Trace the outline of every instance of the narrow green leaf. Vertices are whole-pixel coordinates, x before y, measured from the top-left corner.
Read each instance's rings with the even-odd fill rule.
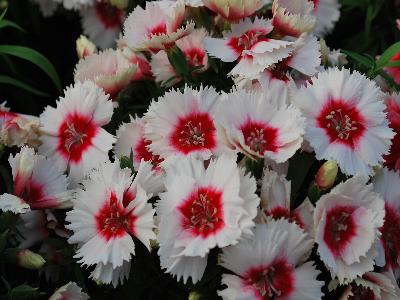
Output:
[[[167,52],[169,61],[174,68],[178,74],[185,78],[187,78],[190,73],[189,70],[189,66],[185,56],[181,50],[177,47],[173,48]]]
[[[363,65],[369,68],[373,66],[375,62],[369,57],[364,55],[358,54],[358,53],[347,50],[341,50],[341,51],[358,63]]]
[[[8,296],[11,299],[32,299],[33,297],[37,297],[39,293],[38,292],[38,288],[34,288],[28,285],[24,284],[18,286],[13,288],[9,291]]]
[[[400,52],[400,41],[398,42],[397,42],[384,51],[384,52],[379,59],[376,64],[377,66],[377,68],[382,68],[384,67],[390,62],[391,58],[399,52]]]
[[[11,21],[7,20],[0,20],[0,29],[8,27],[11,27],[23,32],[24,32],[24,29],[17,24]]]
[[[4,75],[0,75],[0,84],[3,84],[12,85],[16,87],[20,88],[29,92],[36,95],[44,97],[49,97],[50,95],[46,93],[36,89],[25,83],[11,77]]]
[[[393,61],[389,62],[384,66],[387,67],[400,67],[400,60],[396,61]]]
[[[0,20],[4,20],[3,19],[7,11],[7,8],[5,8],[3,12],[2,12],[0,16]]]
[[[58,75],[55,69],[49,60],[44,56],[35,50],[26,47],[15,45],[0,45],[0,53],[15,56],[25,60],[29,61],[37,66],[48,75],[55,85],[60,92],[61,90],[61,83]]]

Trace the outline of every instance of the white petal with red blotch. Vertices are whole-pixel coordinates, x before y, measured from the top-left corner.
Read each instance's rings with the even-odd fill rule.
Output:
[[[137,154],[134,149],[139,145],[143,137],[144,131],[144,123],[142,118],[130,116],[130,122],[121,124],[116,133],[116,141],[114,147],[114,153],[117,158],[121,158],[123,156],[129,157],[132,150],[133,154],[133,164],[136,170],[141,162],[137,158]]]
[[[321,37],[330,32],[334,28],[335,24],[340,18],[340,9],[341,5],[340,5],[338,0],[319,0],[316,10],[317,23],[314,31],[317,36]]]
[[[220,96],[213,87],[200,87],[198,91],[186,86],[182,93],[178,90],[171,90],[157,100],[152,102],[147,112],[144,117],[145,125],[145,138],[151,142],[149,148],[153,154],[157,154],[164,158],[167,158],[172,155],[186,155],[190,153],[196,153],[199,157],[208,158],[213,154],[222,150],[217,137],[217,129],[213,118],[216,112],[216,108],[219,101]],[[203,145],[197,144],[190,140],[192,135],[190,127],[193,123],[195,128],[203,126],[204,130],[200,129],[200,133],[204,134]],[[185,136],[181,137],[184,128],[189,128]],[[185,126],[179,130],[178,126]],[[200,120],[196,120],[198,115]],[[186,144],[188,140],[189,146]]]
[[[276,172],[265,169],[262,180],[260,196],[261,198],[261,207],[266,210],[271,210],[277,207],[282,207],[286,209],[290,210],[290,200],[291,182],[287,180],[283,175],[279,176]]]
[[[169,61],[167,54],[164,50],[160,50],[160,51],[153,55],[150,64],[152,73],[155,77],[156,82],[160,83],[161,86],[169,87],[174,85],[182,80],[182,77],[176,72],[174,68]]]
[[[321,258],[330,270],[333,277],[337,276],[340,282],[353,279],[357,276],[373,269],[373,261],[377,254],[375,250],[374,244],[380,236],[379,229],[383,224],[384,216],[384,204],[381,198],[372,191],[372,185],[366,185],[363,180],[358,177],[353,177],[333,188],[329,194],[322,196],[318,202],[314,214],[314,222],[316,229],[316,242],[318,245],[318,251]],[[325,232],[328,221],[326,217],[330,209],[341,206],[352,207],[355,209],[350,216],[352,220],[354,228],[354,233],[347,241],[345,246],[338,248],[340,252],[337,254],[332,253],[330,247],[325,241]]]
[[[343,172],[348,175],[358,174],[366,177],[372,175],[372,167],[379,164],[383,161],[382,155],[388,153],[391,139],[394,134],[388,126],[384,111],[383,95],[375,83],[356,71],[352,73],[345,69],[331,68],[311,79],[313,83],[293,91],[293,99],[307,120],[305,137],[314,149],[318,160],[325,159],[336,161]],[[325,129],[319,126],[317,121],[324,107],[332,100],[341,101],[350,107],[353,111],[357,111],[363,120],[362,124],[365,129],[362,136],[360,136],[354,149],[341,142],[331,142]]]
[[[7,212],[8,211],[17,214],[22,214],[30,211],[30,206],[22,199],[14,195],[6,193],[5,193],[1,195],[0,196],[0,208],[3,212]]]
[[[320,45],[317,38],[310,34],[303,34],[294,42],[294,49],[289,59],[288,66],[308,76],[312,76],[316,74],[321,64],[321,58]]]
[[[379,170],[374,178],[373,182],[374,186],[374,191],[378,193],[384,200],[385,202],[398,211],[400,211],[400,173],[395,171],[390,170],[386,168],[381,169],[383,170]]]
[[[50,296],[49,300],[85,300],[89,299],[89,297],[86,293],[82,292],[82,289],[74,282],[70,282],[56,290],[52,296]]]
[[[302,203],[302,204],[295,209],[293,212],[299,216],[304,226],[304,228],[303,229],[313,237],[315,236],[315,232],[313,220],[314,210],[315,209],[309,198],[306,198]]]
[[[55,108],[48,106],[40,117],[42,126],[41,145],[38,152],[54,160],[54,163],[62,170],[66,170],[71,166],[71,174],[70,179],[72,184],[79,182],[88,171],[100,162],[108,161],[108,152],[112,147],[114,141],[114,137],[100,127],[107,124],[111,119],[113,108],[112,103],[102,90],[89,80],[66,88],[64,97],[57,101],[57,107]],[[75,114],[81,116],[90,121],[95,131],[91,141],[91,145],[82,151],[82,158],[76,163],[70,166],[69,161],[69,157],[64,156],[59,150],[60,136],[60,129],[64,124],[69,116]]]
[[[148,194],[152,196],[157,196],[160,192],[164,190],[164,184],[163,179],[164,181],[163,175],[156,172],[153,168],[152,164],[142,159],[138,168],[135,178],[131,187],[132,188],[137,185],[143,188],[146,192]]]
[[[227,286],[224,290],[218,291],[218,295],[225,300],[257,300],[258,298],[255,290],[246,286],[243,281],[240,277],[235,275],[223,274],[222,277],[221,283]]]
[[[273,90],[268,94],[254,92],[252,93],[244,91],[234,91],[224,97],[224,101],[220,103],[219,107],[218,122],[226,131],[227,138],[230,144],[251,158],[262,157],[266,156],[274,160],[279,163],[284,162],[288,159],[299,149],[302,142],[302,137],[304,125],[304,120],[299,110],[292,105],[289,106],[278,104],[280,95]],[[257,152],[249,146],[246,141],[241,127],[246,125],[249,121],[253,123],[260,123],[277,133],[275,138],[267,137],[272,139],[273,145],[266,145],[263,147],[264,153]]]
[[[112,284],[114,288],[120,284],[122,285],[125,280],[129,278],[130,269],[131,267],[131,263],[125,261],[122,266],[118,267],[114,267],[111,263],[105,265],[101,263],[98,263],[95,268],[91,273],[89,277],[96,281],[106,284]]]
[[[219,58],[220,59],[225,62],[232,62],[236,60],[240,57],[241,53],[231,48],[228,44],[229,41],[223,39],[208,37],[204,38],[204,44],[207,51],[210,56]]]

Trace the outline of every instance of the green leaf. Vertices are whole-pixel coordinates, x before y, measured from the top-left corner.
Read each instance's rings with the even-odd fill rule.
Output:
[[[8,298],[11,299],[31,299],[34,297],[40,296],[39,295],[38,288],[34,288],[26,284],[21,284],[23,285],[20,285],[11,289],[8,294]]]
[[[387,67],[400,67],[400,60],[396,61],[393,61],[389,62],[384,66]]]
[[[28,61],[34,64],[47,74],[53,82],[59,91],[61,91],[61,83],[58,75],[55,69],[49,60],[44,56],[35,50],[30,48],[16,45],[0,45],[0,53],[15,56]]]
[[[400,52],[400,41],[398,42],[397,42],[384,51],[384,52],[376,63],[378,69],[381,69],[385,67],[390,61],[393,57],[395,55],[399,52]]]
[[[20,88],[29,92],[36,95],[45,97],[49,97],[50,95],[46,93],[36,89],[25,83],[11,77],[4,75],[0,75],[0,84],[3,84],[12,85],[16,87]]]
[[[186,79],[189,75],[190,74],[189,70],[189,66],[184,54],[183,53],[178,47],[174,47],[167,51],[169,61],[179,75],[180,75]]]
[[[134,171],[133,160],[133,154],[131,155],[132,159],[127,157],[128,156],[122,156],[120,159],[120,167],[121,169],[128,168],[133,172],[136,172]]]
[[[371,57],[364,55],[358,54],[358,53],[347,50],[341,50],[341,51],[358,63],[365,66],[369,68],[373,67],[375,63],[373,59],[371,59]]]
[[[23,32],[24,32],[24,29],[17,24],[11,21],[7,20],[0,20],[0,29],[8,27],[11,27]]]
[[[0,17],[0,21],[3,20],[4,17],[7,11],[7,9],[6,7],[2,13],[1,13]]]

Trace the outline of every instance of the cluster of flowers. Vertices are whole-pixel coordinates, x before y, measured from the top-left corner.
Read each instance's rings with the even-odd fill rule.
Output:
[[[124,31],[114,48],[98,52],[95,46],[85,38],[78,39],[78,52],[81,58],[75,69],[75,83],[65,90],[55,107],[47,107],[38,119],[12,113],[2,106],[0,113],[1,140],[5,145],[24,145],[19,153],[9,159],[14,181],[14,193],[0,195],[0,209],[21,215],[20,231],[30,238],[20,242],[25,249],[46,238],[52,230],[76,246],[76,257],[83,266],[91,268],[91,277],[98,282],[120,285],[128,278],[137,240],[148,248],[157,247],[162,269],[179,280],[197,282],[203,277],[210,250],[220,248],[220,263],[226,271],[222,278],[224,288],[217,293],[224,299],[321,299],[323,283],[316,278],[321,273],[310,258],[313,246],[331,275],[329,290],[345,285],[344,300],[361,294],[362,299],[399,299],[400,293],[396,280],[400,273],[400,136],[400,95],[384,93],[376,83],[360,73],[344,68],[345,58],[340,52],[330,50],[319,37],[332,29],[339,16],[339,6],[336,0],[275,0],[270,7],[271,18],[254,14],[270,2],[259,0],[154,1],[146,3],[145,8],[138,7],[126,18],[108,3],[88,0],[66,0],[62,3],[69,8],[81,9],[83,24],[88,35],[101,48],[108,47],[118,36],[121,23]],[[211,87],[172,89],[153,101],[142,117],[132,116],[130,123],[122,124],[114,136],[102,128],[111,121],[119,92],[133,81],[152,78],[162,86],[171,86],[183,80],[170,62],[168,54],[176,48],[180,49],[190,66],[198,73],[208,70],[210,57],[233,64],[229,75],[236,84],[229,93],[220,92]],[[317,160],[328,160],[317,174],[315,182],[324,193],[315,204],[307,198],[295,209],[291,206],[291,182],[286,179],[290,158],[300,151],[314,153]],[[188,18],[189,6],[205,6],[216,14],[214,32],[209,32]],[[264,173],[258,179],[245,168],[246,161],[264,159]],[[75,293],[85,300],[85,295],[76,284],[72,283],[55,292],[54,299]],[[347,179],[333,187],[336,175],[330,177],[332,166],[340,169]],[[67,209],[65,226],[51,213],[55,209]],[[121,167],[121,157],[131,157],[134,171]],[[97,30],[90,31],[91,23]]]

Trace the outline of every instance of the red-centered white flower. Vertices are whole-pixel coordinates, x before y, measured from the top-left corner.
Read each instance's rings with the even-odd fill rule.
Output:
[[[76,40],[76,47],[77,55],[79,59],[83,58],[97,52],[97,49],[93,42],[89,40],[86,36],[82,35]]]
[[[142,159],[152,164],[154,170],[161,173],[161,163],[165,160],[158,155],[153,154],[149,148],[151,142],[144,137],[144,129],[145,123],[143,119],[137,117],[133,118],[131,117],[130,123],[125,123],[120,126],[116,133],[117,139],[115,144],[114,151],[115,155],[119,158],[122,156],[130,157],[131,151],[133,155],[133,164],[136,170],[138,170],[140,163]]]
[[[10,202],[13,198],[16,204],[20,203],[21,206],[25,207],[24,211],[18,211],[23,212],[32,209],[57,208],[65,208],[71,206],[72,191],[67,190],[68,184],[68,180],[61,170],[56,167],[52,161],[41,155],[35,154],[34,150],[28,147],[23,147],[20,152],[14,156],[10,155],[9,161],[12,171],[14,185],[13,194],[4,194],[0,196],[0,208],[3,210],[9,210],[13,211],[12,207],[6,209]]]
[[[95,268],[92,272],[89,277],[96,281],[96,282],[100,282],[104,284],[112,284],[114,288],[120,284],[122,285],[125,280],[129,278],[129,275],[131,266],[131,262],[124,261],[121,267],[115,267],[110,263],[106,264],[98,263]]]
[[[338,0],[311,0],[314,4],[314,13],[317,19],[316,27],[314,31],[316,35],[321,37],[330,32],[334,28],[335,24],[340,18],[340,5]]]
[[[286,101],[280,99],[281,95],[272,90],[268,94],[253,92],[242,91],[234,91],[226,95],[224,101],[219,105],[218,120],[219,124],[223,127],[227,142],[233,147],[253,159],[267,157],[272,159],[279,163],[284,162],[290,158],[300,147],[303,139],[302,137],[304,130],[304,120],[299,110],[292,105],[287,106]]]
[[[200,87],[198,91],[189,87],[185,87],[184,91],[174,90],[169,91],[157,101],[153,101],[144,117],[145,123],[145,137],[150,143],[147,148],[153,153],[159,155],[163,158],[167,158],[173,155],[187,155],[191,153],[195,153],[199,156],[207,159],[213,154],[215,154],[223,149],[221,144],[217,136],[217,128],[214,119],[220,96],[213,87]]]
[[[395,170],[400,171],[400,94],[394,94],[396,93],[390,95],[385,99],[387,116],[390,124],[390,127],[394,130],[396,134],[392,141],[392,145],[391,146],[389,155],[384,156],[385,162],[384,164],[389,168]]]
[[[128,59],[128,61],[137,66],[137,69],[132,78],[132,81],[136,81],[146,79],[150,79],[152,78],[152,74],[150,64],[146,57],[141,53],[136,53],[127,47],[124,47],[122,50],[123,55]]]
[[[396,83],[396,84],[400,85],[400,68],[399,66],[395,66],[393,67],[386,67],[385,70],[393,79]],[[396,62],[400,61],[400,51],[394,55],[390,60],[390,62]]]
[[[289,56],[293,49],[291,46],[294,42],[272,39],[267,36],[272,32],[273,28],[271,20],[256,17],[254,21],[248,18],[243,20],[237,24],[232,24],[230,32],[224,33],[224,39],[206,37],[204,41],[207,52],[212,56],[216,57],[225,62],[232,62],[238,60],[237,65],[230,71],[229,75],[239,75],[247,77],[256,75],[272,65]]]
[[[108,93],[113,100],[121,90],[129,84],[136,71],[137,66],[128,61],[122,54],[121,50],[108,49],[98,53],[94,53],[80,60],[76,66],[74,76],[75,82],[83,82],[88,80],[93,82],[104,90],[107,95]]]
[[[198,68],[193,73],[197,73],[205,71],[208,67],[208,57],[205,49],[204,40],[208,35],[208,32],[203,28],[199,29],[196,29],[188,35],[176,41],[176,46],[180,48],[184,55],[187,61],[190,68]]]
[[[384,110],[383,95],[375,83],[356,71],[352,73],[346,69],[332,68],[320,73],[316,77],[312,78],[310,83],[298,90],[293,97],[293,99],[306,118],[306,129],[305,138],[314,149],[318,160],[326,159],[336,161],[343,172],[348,175],[359,175],[367,177],[373,174],[372,167],[380,164],[383,160],[383,155],[388,154],[392,138],[394,134],[389,127]]]
[[[151,167],[147,162],[142,162],[146,167],[141,167],[134,179],[129,169],[120,169],[120,163],[117,159],[114,163],[108,162],[101,165],[95,170],[88,174],[88,179],[83,181],[83,189],[78,189],[73,210],[68,212],[65,220],[70,223],[65,227],[73,231],[73,235],[68,239],[69,243],[78,244],[79,247],[75,256],[84,265],[96,265],[101,263],[105,266],[111,264],[113,269],[122,266],[124,262],[129,262],[135,251],[133,236],[140,240],[149,250],[150,244],[150,239],[156,239],[153,232],[154,224],[153,216],[155,211],[147,201],[151,196],[143,187],[146,183],[146,179],[151,178],[152,174]]]
[[[318,252],[322,260],[330,271],[333,278],[337,277],[340,283],[354,279],[358,276],[362,276],[365,272],[372,271],[374,267],[374,259],[377,255],[374,243],[378,241],[380,234],[379,229],[383,224],[385,214],[384,203],[381,197],[373,191],[373,185],[366,185],[360,177],[353,177],[333,188],[329,194],[323,195],[317,203],[314,213],[314,224],[316,231],[316,235],[315,239],[318,246]]]
[[[190,33],[194,28],[194,23],[190,22],[182,26],[185,10],[185,2],[181,0],[172,5],[168,6],[159,2],[146,2],[145,10],[139,6],[136,7],[126,20],[124,26],[124,39],[129,47],[136,51],[148,51],[157,52],[161,50],[167,49],[174,45],[177,40]]]
[[[250,300],[269,299],[312,300],[321,299],[322,295],[321,289],[323,282],[316,280],[318,272],[312,262],[303,263],[311,251],[313,242],[304,231],[294,224],[282,219],[266,224],[256,226],[254,239],[248,240],[243,240],[238,244],[223,249],[222,266],[234,273],[233,275],[224,274],[221,282],[228,287],[217,293],[224,299],[245,299]]]
[[[192,155],[187,157],[170,160],[166,166],[166,192],[161,194],[157,208],[160,221],[159,228],[159,238],[160,247],[159,251],[161,266],[179,279],[183,278],[185,283],[190,276],[194,283],[202,278],[207,262],[207,256],[210,250],[215,247],[223,247],[235,244],[244,235],[249,235],[254,224],[253,219],[256,215],[259,199],[255,193],[256,185],[254,178],[244,174],[244,170],[238,169],[235,156],[222,155],[218,158],[210,162],[206,168],[203,160],[198,160]]]
[[[111,148],[115,140],[113,136],[100,127],[110,122],[113,111],[112,103],[102,89],[89,81],[82,83],[78,82],[73,86],[68,87],[65,91],[65,96],[60,98],[56,108],[48,106],[40,116],[42,133],[41,140],[42,144],[39,148],[39,152],[53,159],[58,167],[64,170],[68,170],[70,179],[72,184],[79,182],[88,171],[95,167],[100,163],[108,160],[108,152]]]
[[[400,173],[398,172],[390,171],[385,168],[374,178],[374,190],[385,200],[385,220],[382,228],[380,228],[381,234],[380,242],[378,245],[379,256],[375,259],[378,265],[387,268],[396,269],[400,269]]]
[[[291,182],[285,179],[285,176],[279,176],[276,172],[265,169],[262,181],[260,198],[261,196],[261,207],[264,217],[268,220],[272,219],[276,220],[284,217],[287,220],[296,224],[312,236],[314,236],[314,227],[313,220],[314,207],[308,198],[304,200],[300,206],[293,210],[291,210],[290,200],[291,190]]]
[[[82,292],[82,289],[74,282],[69,282],[69,283],[63,286],[56,290],[52,296],[50,296],[49,300],[84,300],[89,299],[89,297],[86,293]]]
[[[224,18],[230,21],[237,21],[244,18],[248,17],[254,14],[257,10],[261,9],[264,3],[264,0],[254,0],[250,1],[246,0],[203,0],[203,3],[207,8],[220,15]]]
[[[357,278],[353,282],[349,283],[341,296],[339,300],[396,300],[400,298],[400,292],[395,279],[392,271],[382,273],[372,272],[368,272]],[[335,289],[339,286],[339,283],[336,279],[329,284],[329,290],[331,291]]]
[[[176,71],[169,61],[167,53],[163,49],[152,56],[151,63],[151,70],[155,78],[156,82],[160,84],[163,87],[170,87],[181,81],[183,79]]]
[[[82,21],[83,32],[101,49],[109,48],[114,46],[121,30],[124,19],[124,11],[110,4],[103,0],[104,1],[98,1],[92,6],[83,8],[80,12]]]
[[[5,101],[4,103],[0,104],[0,143],[9,146],[16,146],[20,147],[26,144],[32,146],[37,146],[39,143],[39,120],[37,117],[26,115],[10,112],[6,105]]]
[[[297,37],[306,32],[312,32],[316,26],[317,20],[314,14],[314,5],[312,1],[304,0],[299,0],[295,1],[289,0],[274,0],[272,8],[273,16],[273,21],[274,31],[278,34],[282,36],[292,36]]]

